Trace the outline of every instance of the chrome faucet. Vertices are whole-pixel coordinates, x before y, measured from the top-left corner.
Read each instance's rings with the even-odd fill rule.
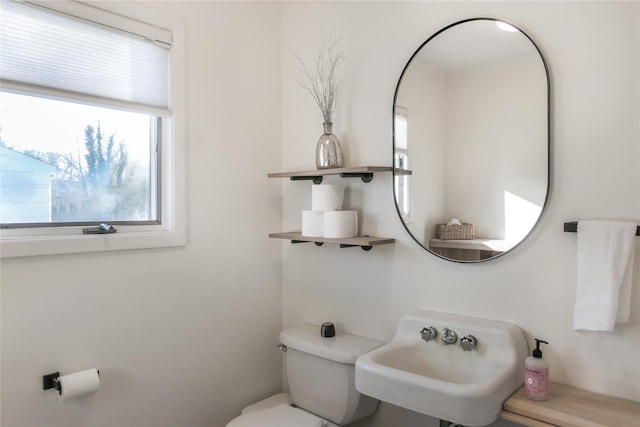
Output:
[[[421,338],[426,342],[428,342],[436,338],[438,334],[438,333],[437,329],[432,326],[428,327],[426,327],[421,330],[420,335],[421,333]]]
[[[455,344],[457,341],[457,334],[453,331],[446,327],[443,329],[442,342],[444,345],[448,345]]]
[[[465,351],[471,351],[471,350],[476,348],[477,344],[477,340],[473,335],[469,334],[460,339],[460,344],[461,348]]]

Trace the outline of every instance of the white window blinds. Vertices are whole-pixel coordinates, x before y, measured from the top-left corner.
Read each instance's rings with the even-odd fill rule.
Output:
[[[23,3],[2,1],[0,15],[0,77],[3,90],[35,94],[97,105],[113,107],[165,116],[170,114],[170,95],[169,84],[171,32],[151,26],[145,31],[146,24],[83,5],[86,10],[94,9],[89,19],[78,17]]]

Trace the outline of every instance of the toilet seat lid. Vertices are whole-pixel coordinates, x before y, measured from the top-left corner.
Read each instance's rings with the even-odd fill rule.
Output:
[[[237,417],[228,424],[227,427],[329,427],[334,425],[325,420],[303,410],[285,404],[281,404],[271,408],[250,413]]]

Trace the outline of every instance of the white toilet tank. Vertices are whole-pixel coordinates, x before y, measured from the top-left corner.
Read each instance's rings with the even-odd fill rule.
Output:
[[[321,336],[320,326],[307,325],[281,331],[280,342],[286,346],[286,369],[290,392],[295,404],[301,408],[339,425],[343,425],[372,414],[377,406],[379,400],[360,394],[355,388],[355,361],[359,356],[385,344],[381,342],[337,331],[335,337],[327,338]]]

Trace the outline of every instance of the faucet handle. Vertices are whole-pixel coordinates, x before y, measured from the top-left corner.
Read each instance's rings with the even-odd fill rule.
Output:
[[[437,329],[432,326],[428,327],[424,327],[421,331],[420,334],[421,334],[421,338],[426,342],[428,342],[434,339],[438,336],[438,332]]]
[[[458,338],[456,333],[455,332],[455,331],[448,329],[450,328],[445,327],[443,330],[442,343],[445,345],[449,345],[454,344],[456,343]]]
[[[476,348],[477,344],[477,340],[473,335],[469,334],[460,339],[460,344],[461,348],[465,351],[471,351],[471,350]]]

